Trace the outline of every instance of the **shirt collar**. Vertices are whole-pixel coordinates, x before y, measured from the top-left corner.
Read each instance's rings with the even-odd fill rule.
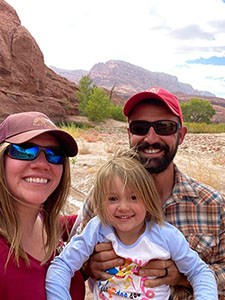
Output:
[[[193,179],[190,177],[184,174],[180,171],[179,170],[175,164],[174,167],[174,178],[175,182],[172,193],[169,199],[167,200],[171,200],[170,199],[178,203],[178,202],[182,201],[182,198],[187,197],[193,197],[195,198],[199,196],[196,190],[194,189],[193,184]]]

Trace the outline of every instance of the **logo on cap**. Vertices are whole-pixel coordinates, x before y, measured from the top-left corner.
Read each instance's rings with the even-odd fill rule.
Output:
[[[42,117],[36,117],[35,119],[34,117],[33,124],[34,127],[48,128],[52,129],[50,128],[56,128],[56,127],[53,122],[49,119]]]

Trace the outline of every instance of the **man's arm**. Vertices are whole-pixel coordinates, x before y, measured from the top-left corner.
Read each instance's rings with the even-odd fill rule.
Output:
[[[77,218],[77,220],[71,230],[70,235],[70,240],[74,234],[80,234],[89,221],[91,219],[95,216],[91,201],[91,197],[93,189],[93,187],[92,187],[89,192],[84,201],[83,207],[80,209]]]

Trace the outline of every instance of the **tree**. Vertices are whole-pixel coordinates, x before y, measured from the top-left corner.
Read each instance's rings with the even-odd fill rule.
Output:
[[[79,90],[77,91],[76,96],[78,100],[79,104],[78,109],[81,115],[86,115],[85,112],[86,106],[88,102],[92,92],[93,88],[93,84],[92,80],[89,75],[85,75],[84,77],[83,75],[79,82],[79,87],[78,85]]]
[[[126,118],[123,113],[123,109],[121,105],[111,104],[110,111],[110,117],[115,120],[120,121],[126,122]]]
[[[196,98],[193,98],[189,100],[189,101],[181,103],[181,107],[183,115],[184,121],[187,122],[203,123],[207,123],[207,124],[211,122],[211,118],[215,115],[216,112],[212,105],[210,101]]]
[[[112,89],[109,97],[103,89],[94,85],[92,80],[89,75],[84,75],[79,82],[78,89],[79,89],[76,94],[77,99],[79,103],[78,109],[80,114],[87,117],[89,120],[96,121],[102,121],[108,118],[112,118],[116,120],[124,121],[126,120],[123,114],[122,110],[122,106],[116,105],[111,102],[111,97],[113,92],[114,86]]]
[[[103,121],[108,118],[110,117],[110,113],[111,113],[110,109],[111,105],[109,98],[103,89],[99,88],[100,87],[94,86],[92,91],[87,104],[85,108],[85,113],[89,120],[96,121]]]

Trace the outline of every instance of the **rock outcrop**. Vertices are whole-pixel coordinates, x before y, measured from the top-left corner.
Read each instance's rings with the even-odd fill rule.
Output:
[[[216,97],[208,91],[202,91],[196,90],[189,84],[180,82],[176,76],[160,72],[153,72],[143,68],[127,62],[119,60],[110,60],[104,63],[98,63],[93,66],[89,71],[79,70],[65,70],[59,69],[55,67],[51,67],[55,72],[62,76],[63,76],[76,83],[78,83],[82,76],[88,74],[96,85],[103,87],[106,89],[111,90],[113,87],[115,92],[121,95],[121,97],[126,98],[135,93],[146,89],[152,86],[160,86],[171,91],[176,94],[181,94],[189,96],[195,96]]]
[[[77,108],[77,102],[75,96],[77,88],[76,84],[60,76],[44,64],[44,57],[38,45],[27,29],[22,26],[19,18],[15,10],[7,3],[3,0],[0,0],[0,43],[1,47],[0,56],[0,119],[11,113],[29,110],[38,110],[47,114],[56,121],[65,120],[67,115],[72,114],[78,114]]]
[[[225,99],[219,98],[207,91],[202,91],[196,90],[189,84],[179,82],[177,77],[169,74],[156,72],[152,72],[124,61],[115,60],[111,60],[104,63],[96,63],[89,71],[79,70],[64,70],[52,67],[54,71],[63,76],[76,83],[78,83],[82,76],[88,74],[96,85],[108,90],[114,102],[123,105],[125,100],[133,94],[143,90],[151,86],[160,86],[173,92],[178,98],[180,102],[187,101],[191,98],[199,98],[209,100],[215,108],[216,113],[212,120],[214,122],[225,122]]]

